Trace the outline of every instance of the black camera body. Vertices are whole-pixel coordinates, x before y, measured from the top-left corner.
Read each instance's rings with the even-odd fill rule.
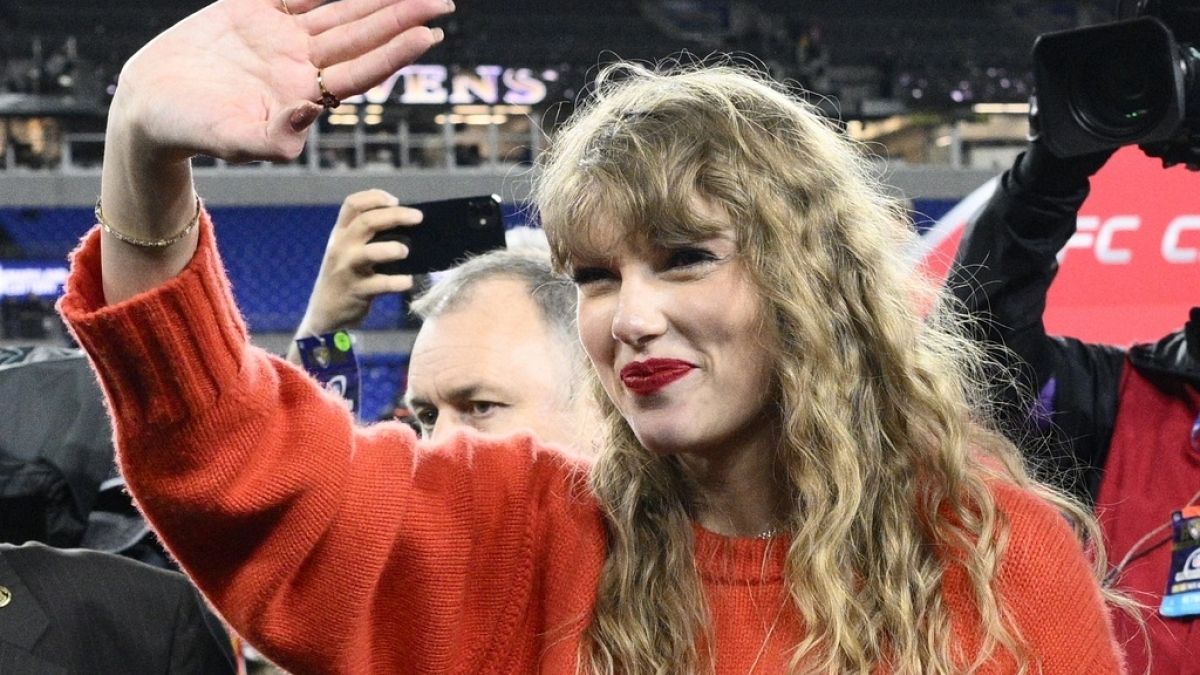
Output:
[[[1200,31],[1200,0],[1139,0],[1120,4],[1117,15],[1137,17],[1084,28],[1040,35],[1034,45],[1035,94],[1031,105],[1031,122],[1037,136],[1059,157],[1073,157],[1136,144],[1153,156],[1161,157],[1166,164],[1182,163],[1200,169],[1200,54],[1192,41]]]

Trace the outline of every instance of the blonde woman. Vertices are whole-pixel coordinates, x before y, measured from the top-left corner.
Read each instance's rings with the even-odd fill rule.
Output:
[[[544,167],[536,198],[558,263],[578,283],[580,336],[607,402],[608,445],[593,467],[531,439],[460,435],[430,446],[396,423],[362,429],[298,370],[248,345],[217,254],[211,222],[193,192],[188,158],[195,152],[242,160],[296,155],[321,102],[364,90],[439,41],[422,23],[452,7],[437,0],[288,0],[221,0],[159,36],[125,66],[110,115],[99,225],[77,251],[62,312],[91,356],[108,395],[127,483],[170,549],[231,624],[265,654],[295,673],[1119,673],[1102,593],[1076,533],[1094,525],[1078,507],[1028,479],[1013,448],[992,432],[972,395],[975,357],[967,342],[920,315],[931,291],[906,273],[900,255],[910,235],[899,212],[866,176],[854,150],[811,110],[749,74],[721,69],[659,74],[630,67],[611,71],[558,139]]]

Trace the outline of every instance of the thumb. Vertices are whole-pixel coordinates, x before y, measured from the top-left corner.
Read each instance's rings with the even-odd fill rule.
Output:
[[[284,159],[292,159],[299,155],[307,138],[307,130],[318,118],[323,110],[321,106],[309,101],[302,101],[286,108],[269,120],[266,132],[268,145],[272,154]]]
[[[289,129],[295,133],[304,132],[319,116],[323,110],[321,106],[309,101],[303,101],[288,110],[286,116]]]

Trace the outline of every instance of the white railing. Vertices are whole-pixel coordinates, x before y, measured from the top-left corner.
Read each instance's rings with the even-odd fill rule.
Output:
[[[436,132],[412,132],[406,120],[393,125],[355,125],[312,130],[304,151],[295,161],[283,163],[260,163],[253,166],[262,170],[307,171],[333,171],[364,168],[397,169],[426,167],[444,169],[513,165],[533,161],[545,143],[545,137],[539,126],[530,122],[528,131],[512,132],[493,124],[474,126],[443,123]],[[105,138],[104,133],[63,133],[59,153],[46,153],[57,156],[57,160],[42,162],[43,166],[33,167],[21,161],[12,142],[5,143],[0,154],[0,171],[81,173],[98,172]],[[199,171],[221,171],[230,167],[224,161],[200,158],[195,163]],[[459,153],[465,149],[469,157]]]

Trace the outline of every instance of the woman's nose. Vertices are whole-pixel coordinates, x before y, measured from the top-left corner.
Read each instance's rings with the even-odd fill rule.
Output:
[[[664,298],[654,284],[626,277],[623,281],[612,323],[612,338],[634,347],[641,347],[665,332],[668,322],[663,309]]]

